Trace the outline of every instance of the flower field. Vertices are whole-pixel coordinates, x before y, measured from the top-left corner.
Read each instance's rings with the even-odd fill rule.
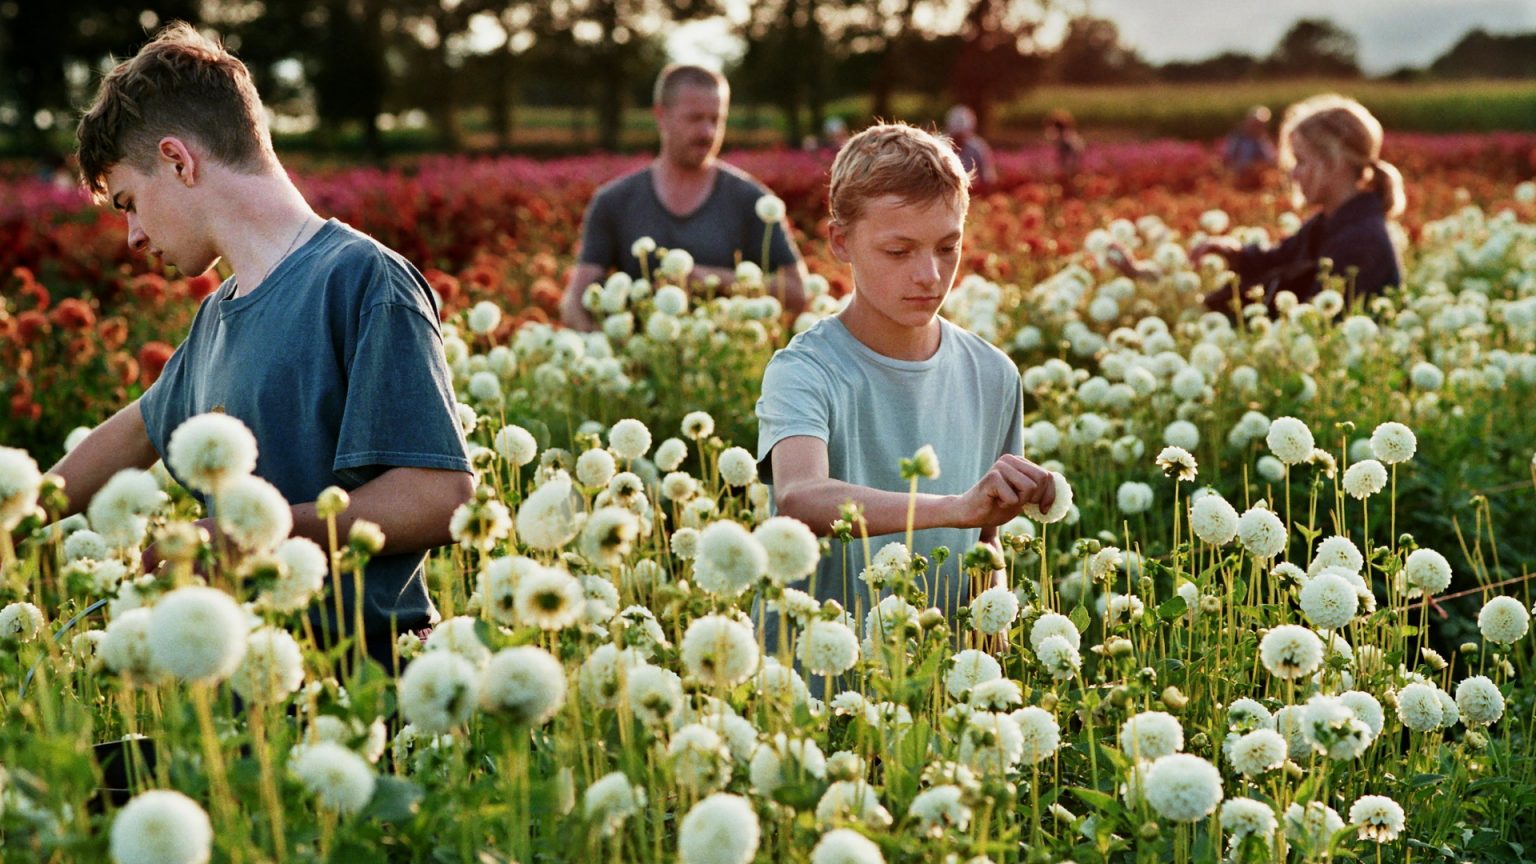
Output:
[[[952,616],[931,608],[931,564],[898,542],[878,548],[853,608],[818,605],[805,590],[823,548],[805,525],[772,514],[754,470],[754,405],[763,365],[792,333],[837,310],[849,284],[823,247],[824,156],[745,153],[734,159],[784,197],[813,274],[810,310],[787,323],[745,262],[741,297],[690,297],[676,286],[691,262],[676,251],[657,256],[651,282],[616,277],[586,293],[602,331],[587,336],[549,325],[589,192],[632,160],[425,160],[408,170],[318,169],[299,178],[318,210],[366,229],[419,263],[445,303],[445,346],[481,491],[454,516],[455,544],[429,559],[429,584],[445,620],[425,640],[403,633],[390,669],[362,659],[356,644],[322,648],[306,611],[333,598],[380,544],[366,525],[327,548],[296,538],[252,470],[256,444],[228,417],[195,417],[167,458],[216,501],[227,542],[213,547],[190,526],[199,505],[162,470],[119,474],[80,517],[48,525],[62,494],[41,474],[73,436],[152,382],[213,278],[176,279],[126,255],[121,224],[72,193],[13,177],[0,204],[0,357],[6,370],[0,456],[0,841],[6,861],[647,861],[719,862],[1524,861],[1536,839],[1536,717],[1529,576],[1536,556],[1536,136],[1393,137],[1385,154],[1408,178],[1404,290],[1351,310],[1338,290],[1236,323],[1195,310],[1223,272],[1183,253],[1198,236],[1279,237],[1297,222],[1279,193],[1227,189],[1207,147],[1169,142],[1098,147],[1069,189],[1053,186],[1043,150],[1000,154],[1001,186],[973,201],[963,273],[944,314],[1009,351],[1024,377],[1026,455],[1058,474],[1059,506],[1003,527],[1003,551],[956,549],[975,599]],[[1159,263],[1165,275],[1137,286],[1101,258],[1114,240]],[[157,575],[139,573],[139,547],[153,540],[171,564]],[[833,531],[857,543],[860,517],[850,509]],[[938,467],[913,458],[914,489]]]

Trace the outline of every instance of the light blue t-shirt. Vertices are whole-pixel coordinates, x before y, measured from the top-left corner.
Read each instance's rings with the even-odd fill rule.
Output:
[[[1004,453],[1022,453],[1022,390],[1017,365],[994,345],[940,317],[941,343],[932,357],[919,362],[882,356],[856,339],[839,319],[830,316],[814,325],[775,354],[765,371],[757,412],[759,424],[758,455],[761,477],[772,485],[772,448],[787,437],[810,436],[827,442],[830,477],[861,486],[906,493],[910,484],[900,476],[900,459],[911,457],[924,444],[932,445],[939,459],[940,477],[919,482],[919,493],[959,494],[969,490]],[[979,539],[981,529],[935,528],[915,532],[912,551],[929,557],[934,546],[948,546],[951,554],[939,572],[929,571],[929,600],[949,614],[970,600],[970,588],[960,579],[962,557]],[[862,542],[857,536],[845,547],[834,538],[831,554],[820,562],[813,590],[818,599],[836,599],[852,611],[855,592],[867,602],[867,588],[858,577],[865,565]],[[906,540],[903,534],[870,537],[869,549],[876,554],[888,542]]]
[[[255,474],[273,484],[290,504],[313,502],[328,485],[352,490],[395,466],[471,471],[454,410],[455,397],[444,355],[436,301],[423,277],[402,256],[334,218],[279,264],[259,287],[242,297],[232,298],[237,286],[232,277],[200,305],[188,335],[139,404],[149,438],[163,458],[174,429],[191,416],[217,410],[240,420],[253,432],[259,451]],[[421,577],[425,552],[378,556],[365,571],[363,617],[371,654],[388,657],[392,618],[397,632],[424,628],[437,616]],[[351,609],[352,579],[341,579],[346,609]],[[316,605],[334,618],[333,602]]]

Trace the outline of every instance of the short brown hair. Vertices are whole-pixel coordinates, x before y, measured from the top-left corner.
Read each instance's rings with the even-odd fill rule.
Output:
[[[948,137],[931,133],[906,123],[873,125],[851,138],[838,153],[832,166],[829,188],[829,207],[833,221],[847,227],[858,219],[870,201],[886,195],[896,195],[906,204],[916,204],[941,199],[956,205],[963,214],[968,208],[970,178]]]
[[[653,104],[657,106],[669,106],[673,104],[677,90],[684,86],[691,86],[716,89],[724,96],[728,97],[730,90],[728,82],[721,74],[705,67],[691,64],[668,64],[659,74],[653,89]]]
[[[166,135],[186,136],[202,144],[213,158],[235,169],[253,173],[276,163],[261,101],[247,67],[219,44],[183,21],[167,25],[131,59],[120,63],[103,79],[96,97],[77,127],[77,150],[82,181],[97,199],[106,197],[105,175],[121,161],[145,171],[153,165],[158,141]]]

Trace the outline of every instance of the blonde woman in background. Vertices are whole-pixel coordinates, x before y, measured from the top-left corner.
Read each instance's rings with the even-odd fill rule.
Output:
[[[1238,278],[1204,297],[1206,308],[1238,315],[1245,302],[1262,302],[1274,314],[1277,294],[1288,291],[1303,303],[1318,295],[1326,275],[1344,276],[1345,303],[1373,296],[1401,283],[1402,266],[1388,230],[1388,221],[1404,209],[1403,181],[1396,167],[1380,159],[1383,131],[1379,121],[1356,100],[1334,94],[1311,97],[1287,108],[1280,132],[1279,165],[1288,174],[1293,202],[1297,206],[1316,209],[1294,234],[1274,246],[1244,245],[1230,236],[1204,239],[1190,250],[1192,260],[1211,253],[1222,256]],[[1121,246],[1110,257],[1128,275],[1145,277],[1159,274],[1155,265],[1135,261]]]

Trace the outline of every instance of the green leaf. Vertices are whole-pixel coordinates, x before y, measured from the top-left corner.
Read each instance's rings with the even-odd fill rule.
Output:
[[[1161,604],[1158,609],[1158,616],[1165,620],[1171,620],[1186,614],[1188,607],[1186,600],[1181,595],[1175,595],[1168,600]]]
[[[1119,810],[1119,805],[1115,798],[1103,792],[1082,787],[1072,787],[1068,790],[1071,792],[1086,804],[1104,813],[1111,813]]]
[[[1086,632],[1090,623],[1090,617],[1086,606],[1080,604],[1070,613],[1069,618],[1080,633]]]

